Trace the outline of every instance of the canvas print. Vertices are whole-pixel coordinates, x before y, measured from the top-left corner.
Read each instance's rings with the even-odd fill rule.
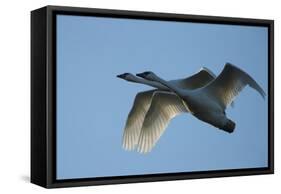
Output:
[[[268,27],[254,26],[152,20],[69,15],[57,14],[56,19],[57,59],[56,63],[57,97],[56,156],[56,180],[72,179],[152,174],[258,168],[268,167]]]

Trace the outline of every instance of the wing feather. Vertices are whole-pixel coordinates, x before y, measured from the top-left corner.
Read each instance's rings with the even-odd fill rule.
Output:
[[[223,70],[217,78],[205,87],[202,90],[207,93],[219,102],[220,105],[225,108],[231,103],[232,103],[236,96],[242,91],[244,87],[248,85],[257,91],[264,99],[266,94],[263,90],[253,78],[245,72],[239,68],[229,63],[227,63],[224,68]]]
[[[149,110],[148,110],[143,123],[138,142],[137,149],[139,152],[144,153],[151,151],[151,150],[165,130],[171,119],[177,115],[182,113],[187,112],[187,110],[182,101],[178,96],[173,93],[169,92],[162,91],[154,92]]]
[[[150,91],[140,92],[138,93],[135,98],[134,103],[128,115],[126,123],[123,134],[123,138],[122,143],[123,148],[127,150],[131,150],[135,147],[138,142],[139,135],[141,130],[142,124],[146,114],[150,106],[151,100],[153,93],[157,90],[148,90]]]
[[[195,89],[203,87],[212,81],[216,78],[216,75],[210,70],[205,67],[203,67],[195,74],[191,76],[184,79],[173,80],[169,81],[174,84],[178,87],[185,89]]]

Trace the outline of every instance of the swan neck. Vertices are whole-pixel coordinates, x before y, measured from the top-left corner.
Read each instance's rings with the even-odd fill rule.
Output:
[[[137,77],[135,77],[134,80],[131,81],[134,82],[139,83],[151,86],[155,88],[162,89],[167,89],[166,87],[161,84],[157,82],[150,81],[143,79],[141,79]]]
[[[179,88],[171,83],[164,80],[158,77],[154,80],[162,84],[168,88],[170,90],[174,92],[178,95],[180,96],[184,96],[186,94],[184,94],[182,89]]]

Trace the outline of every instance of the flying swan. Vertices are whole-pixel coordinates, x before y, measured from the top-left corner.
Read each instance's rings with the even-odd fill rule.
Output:
[[[153,130],[151,134],[150,146],[145,150],[148,151],[152,148],[159,138],[168,124],[170,119],[171,119],[178,114],[183,113],[188,111],[181,98],[180,98],[168,89],[169,88],[159,82],[151,81],[137,77],[129,73],[125,73],[117,76],[122,79],[132,82],[139,83],[151,86],[157,89],[140,92],[136,95],[133,105],[127,119],[123,134],[123,138],[122,143],[123,148],[127,150],[133,150],[139,142],[140,134],[142,134],[141,130],[142,128],[144,119],[150,117],[150,115],[154,115],[155,113],[154,109],[163,109],[162,114],[170,114],[170,118],[164,122],[163,118],[160,126],[162,126],[161,130]],[[169,81],[169,82],[178,87],[184,89],[196,89],[204,86],[210,82],[210,81],[214,80],[216,76],[212,72],[206,68],[202,68],[199,72],[191,76],[184,79],[173,80]],[[161,114],[153,116],[161,119]],[[154,122],[154,120],[150,120],[150,122]],[[138,150],[141,152],[143,150]]]
[[[227,62],[224,68],[217,78],[205,86],[194,90],[187,89],[183,89],[170,82],[169,83],[152,72],[144,72],[136,75],[150,81],[159,82],[167,87],[183,100],[184,104],[192,115],[200,120],[210,124],[215,127],[230,133],[234,131],[235,127],[235,123],[226,116],[225,109],[243,89],[244,87],[248,85],[257,91],[264,99],[266,94],[253,78],[242,70]],[[150,151],[153,146],[154,141],[165,127],[163,123],[168,122],[170,117],[174,115],[174,110],[169,104],[164,106],[168,108],[163,108],[163,102],[158,101],[158,107],[154,108],[151,106],[144,119],[138,143],[138,150],[141,152],[145,152]],[[176,111],[186,111],[181,108]],[[152,100],[156,100],[155,96]],[[163,112],[163,109],[167,110]]]

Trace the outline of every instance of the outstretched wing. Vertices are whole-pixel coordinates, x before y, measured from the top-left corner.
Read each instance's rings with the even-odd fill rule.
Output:
[[[123,135],[122,145],[124,149],[129,150],[133,150],[136,145],[137,144],[143,121],[148,109],[149,109],[153,93],[157,90],[148,90],[150,91],[140,92],[138,93],[135,98],[134,103],[128,115],[126,123],[124,130]]]
[[[144,153],[151,151],[154,146],[166,128],[172,118],[181,113],[187,112],[187,110],[181,99],[176,95],[174,93],[162,91],[161,92],[157,91],[159,92],[154,92],[151,103],[150,107],[145,117],[139,137],[138,144],[138,148],[137,148],[139,152]]]
[[[260,95],[264,98],[266,94],[263,90],[252,77],[242,70],[229,63],[227,63],[224,68],[223,70],[217,78],[212,82],[208,85],[202,89],[205,93],[206,92],[216,100],[217,100],[220,105],[225,108],[229,105],[244,87],[248,85],[260,93]]]
[[[185,89],[195,89],[203,87],[208,84],[216,78],[216,76],[213,72],[208,69],[204,67],[202,68],[201,68],[199,72],[191,76],[184,79],[174,80],[169,81],[174,84],[178,87]]]

